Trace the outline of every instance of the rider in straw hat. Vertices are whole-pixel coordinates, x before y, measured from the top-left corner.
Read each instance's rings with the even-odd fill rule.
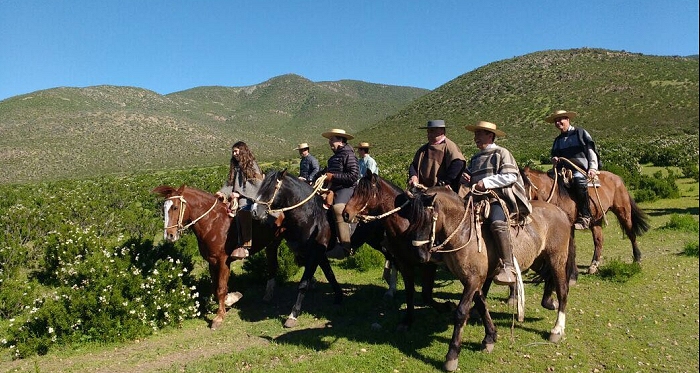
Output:
[[[530,213],[532,209],[527,196],[519,169],[513,156],[508,150],[495,144],[496,137],[505,137],[505,133],[497,128],[495,124],[489,122],[481,121],[474,125],[469,125],[464,128],[474,133],[474,142],[479,150],[469,161],[466,172],[462,175],[462,182],[479,192],[494,191],[499,198],[495,198],[489,194],[477,195],[476,200],[488,199],[490,206],[490,212],[487,218],[494,241],[499,250],[503,263],[502,267],[493,279],[495,283],[503,285],[511,285],[515,283],[515,270],[512,258],[512,247],[509,223],[510,217],[506,213],[500,203],[499,199],[505,202],[509,214],[519,221]]]
[[[341,129],[333,129],[329,131],[322,133],[322,136],[328,139],[329,145],[334,154],[329,158],[325,175],[329,190],[333,192],[334,198],[332,203],[332,207],[335,218],[339,243],[331,250],[326,253],[328,257],[340,259],[352,254],[350,230],[349,224],[345,222],[342,213],[346,204],[351,197],[354,191],[354,187],[359,178],[359,171],[358,162],[352,147],[346,142],[354,137]]]
[[[320,166],[318,161],[310,152],[308,143],[301,143],[295,149],[299,151],[300,158],[299,171],[299,178],[309,183],[313,182],[317,174],[320,170]]]
[[[357,147],[359,163],[359,169],[360,177],[364,177],[368,170],[374,174],[378,174],[378,167],[376,161],[369,155],[370,149],[370,144],[367,142],[360,142]]]
[[[590,134],[582,128],[574,128],[569,121],[578,115],[575,111],[557,110],[544,119],[547,123],[553,123],[560,133],[554,140],[551,151],[552,162],[558,170],[564,168],[572,171],[573,180],[572,187],[576,200],[578,215],[574,225],[575,229],[589,229],[591,218],[590,202],[588,192],[588,179],[596,180],[599,166],[599,157],[593,140]]]

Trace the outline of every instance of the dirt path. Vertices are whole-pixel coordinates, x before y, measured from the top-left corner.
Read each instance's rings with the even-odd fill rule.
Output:
[[[264,345],[270,343],[265,339],[245,334],[230,324],[241,321],[228,318],[228,328],[212,332],[202,320],[194,321],[197,325],[188,325],[183,329],[173,330],[115,347],[107,347],[87,353],[78,351],[63,351],[53,355],[32,357],[27,359],[0,362],[0,372],[86,372],[123,373],[165,371],[170,367],[181,367],[191,362],[217,355],[235,351],[243,346]]]

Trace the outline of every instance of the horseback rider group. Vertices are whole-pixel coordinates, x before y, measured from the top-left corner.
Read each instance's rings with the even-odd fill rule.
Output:
[[[504,137],[505,133],[497,128],[496,124],[484,121],[464,127],[474,133],[474,141],[478,151],[467,161],[457,144],[447,138],[445,120],[431,120],[422,128],[427,130],[427,142],[417,150],[408,169],[408,187],[430,187],[443,185],[464,196],[470,191],[475,195],[475,201],[488,204],[489,213],[487,219],[494,242],[501,256],[502,265],[494,279],[497,284],[510,285],[515,282],[515,274],[510,233],[510,221],[523,223],[532,210],[519,169],[513,156],[506,148],[495,144],[496,139]],[[600,164],[594,141],[588,132],[581,128],[574,128],[570,122],[577,114],[571,111],[557,110],[545,118],[546,122],[555,124],[560,133],[554,141],[551,150],[551,159],[557,171],[570,170],[573,180],[573,189],[579,215],[575,223],[575,229],[588,229],[591,219],[591,213],[588,195],[588,181],[596,179]],[[330,193],[329,203],[335,220],[339,244],[327,253],[330,258],[343,258],[352,254],[350,243],[350,229],[342,215],[345,205],[352,195],[357,182],[362,175],[353,148],[347,142],[355,138],[341,129],[333,129],[321,135],[326,138],[334,154],[329,158],[325,174],[325,182]],[[229,196],[238,201],[237,221],[239,226],[239,246],[232,254],[232,258],[239,259],[247,257],[250,246],[250,207],[262,175],[254,157],[245,143],[239,142],[232,147],[231,169],[223,189],[216,194],[225,199]],[[310,183],[319,175],[318,160],[309,154],[309,145],[303,142],[296,148],[300,154],[300,177]],[[374,173],[377,164],[368,155],[369,143],[361,143],[359,148],[365,168],[369,162]]]

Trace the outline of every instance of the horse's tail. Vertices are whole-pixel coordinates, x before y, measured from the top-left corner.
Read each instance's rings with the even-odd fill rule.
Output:
[[[630,203],[632,222],[632,229],[637,236],[640,236],[646,232],[650,229],[650,224],[648,215],[642,210],[638,206],[630,195]]]

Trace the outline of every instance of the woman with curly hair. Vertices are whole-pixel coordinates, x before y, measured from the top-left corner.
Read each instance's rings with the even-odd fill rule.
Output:
[[[230,201],[234,207],[234,200],[238,202],[238,207],[237,211],[231,211],[231,215],[236,217],[239,236],[239,245],[231,254],[232,259],[243,259],[248,256],[252,241],[252,217],[251,208],[263,177],[262,173],[258,165],[252,152],[245,142],[239,141],[232,145],[232,154],[230,162],[230,167],[227,179],[223,186],[216,194],[220,198]]]

